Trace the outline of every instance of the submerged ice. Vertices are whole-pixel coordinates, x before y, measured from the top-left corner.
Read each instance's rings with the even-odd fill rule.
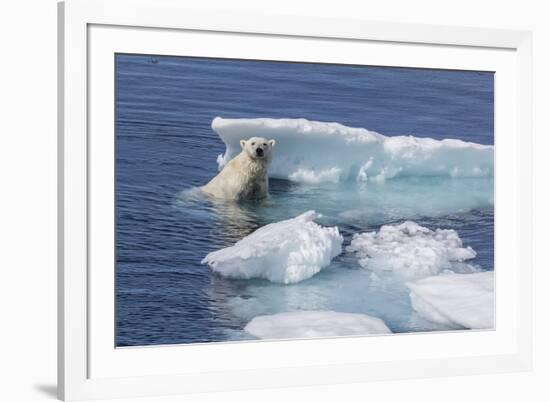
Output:
[[[464,262],[476,257],[476,252],[470,247],[464,247],[461,239],[455,230],[441,229],[431,230],[411,221],[407,221],[400,224],[382,226],[378,231],[355,234],[347,250],[355,254],[361,266],[379,275],[390,273],[408,280],[425,277],[448,271],[455,272],[473,272],[477,268]]]
[[[241,279],[262,278],[273,282],[287,284],[296,283],[311,277],[330,264],[331,260],[342,252],[343,237],[339,234],[338,227],[322,227],[313,221],[321,216],[314,211],[308,211],[294,218],[269,224],[260,228],[236,243],[232,246],[210,253],[202,260],[202,264],[208,264],[212,270],[226,277]]]
[[[430,321],[452,327],[459,327],[471,329],[489,329],[494,327],[494,271],[467,274],[449,274],[430,277],[408,284],[412,306],[420,316]]]
[[[212,128],[220,137],[227,147],[225,153],[218,156],[218,164],[220,169],[241,151],[239,141],[244,138],[259,136],[276,139],[277,147],[270,170],[270,177],[306,183],[336,182],[350,180],[379,182],[396,177],[423,176],[472,177],[491,177],[493,173],[494,146],[473,143],[455,139],[439,140],[409,136],[387,136],[362,128],[354,128],[335,123],[320,122],[303,119],[275,119],[267,118],[245,119],[227,119],[216,117],[212,123]]]
[[[364,314],[358,314],[329,311],[295,311],[255,317],[245,326],[244,330],[248,333],[260,339],[279,339],[325,337],[336,336],[354,336],[392,333],[386,325],[381,319]]]

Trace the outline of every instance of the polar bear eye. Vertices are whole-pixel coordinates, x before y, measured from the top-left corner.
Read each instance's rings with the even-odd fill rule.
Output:
[[[253,146],[256,144],[253,142],[250,144]]]
[[[266,147],[267,145],[267,143],[264,143],[263,146]]]

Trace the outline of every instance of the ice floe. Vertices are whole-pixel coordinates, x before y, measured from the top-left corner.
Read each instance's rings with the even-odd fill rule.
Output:
[[[406,280],[414,280],[444,272],[476,272],[476,267],[464,262],[475,257],[477,253],[470,247],[464,247],[458,233],[451,229],[441,229],[431,230],[411,221],[407,221],[400,224],[382,226],[379,231],[367,232],[354,235],[350,245],[345,249],[349,252],[355,253],[361,266],[377,274],[394,274]]]
[[[240,139],[259,136],[277,140],[277,144],[269,174],[272,177],[307,183],[335,182],[349,180],[381,182],[394,177],[413,176],[484,177],[491,177],[493,173],[494,148],[490,145],[483,145],[455,139],[439,140],[409,136],[387,136],[362,128],[354,128],[335,123],[320,122],[303,119],[275,119],[267,118],[245,119],[227,119],[216,117],[212,123],[212,128],[220,137],[226,146],[226,152],[217,159],[220,169],[241,151],[239,143]]]
[[[490,329],[494,327],[494,271],[466,274],[452,274],[440,275],[426,278],[407,284],[410,290],[410,295],[412,306],[421,317],[436,323],[451,326],[458,326],[471,329]]]
[[[345,313],[330,311],[295,311],[255,317],[245,326],[244,330],[250,334],[262,339],[280,339],[326,337],[339,336],[353,336],[392,333],[383,320],[365,314]]]
[[[274,282],[288,284],[299,282],[311,277],[330,264],[331,260],[336,256],[341,253],[343,238],[340,234],[337,227],[322,227],[313,221],[321,216],[314,211],[308,211],[294,218],[266,225],[240,240],[232,246],[209,253],[201,263],[208,264],[212,270],[226,277],[241,279],[262,278]]]

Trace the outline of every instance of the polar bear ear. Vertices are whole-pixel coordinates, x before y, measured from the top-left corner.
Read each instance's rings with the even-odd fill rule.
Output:
[[[241,139],[240,141],[240,145],[242,149],[243,148],[244,149],[246,145],[246,140]]]
[[[274,147],[276,143],[277,142],[273,139],[269,140],[269,143],[271,147]]]

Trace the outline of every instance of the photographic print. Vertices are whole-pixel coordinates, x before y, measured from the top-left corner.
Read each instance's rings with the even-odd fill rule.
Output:
[[[116,170],[116,347],[132,346],[378,335],[458,330],[489,330],[494,328],[494,72],[150,55],[117,54],[115,58]]]

